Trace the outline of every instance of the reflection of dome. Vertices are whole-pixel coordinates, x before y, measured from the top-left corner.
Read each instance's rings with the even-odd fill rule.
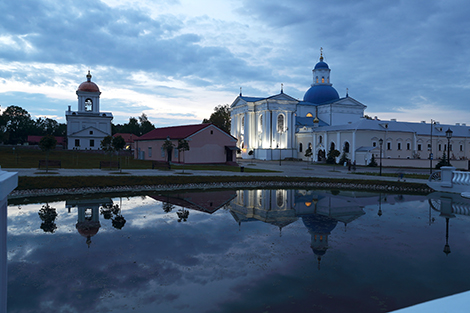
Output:
[[[336,226],[337,222],[338,221],[329,217],[317,214],[312,214],[310,215],[302,216],[302,220],[307,229],[308,229],[309,233],[329,234]]]
[[[100,228],[100,222],[92,221],[85,221],[83,222],[79,222],[76,224],[76,228],[79,233],[83,236],[88,238],[97,234]]]
[[[339,100],[339,95],[337,91],[330,85],[312,85],[307,91],[304,96],[303,101],[308,102],[316,104],[320,104],[336,100]],[[318,62],[321,63],[323,62]]]
[[[91,72],[89,70],[87,76],[87,81],[84,82],[80,84],[77,90],[77,91],[92,92],[100,92],[99,87],[93,82],[91,82],[91,77],[93,76],[89,73]]]

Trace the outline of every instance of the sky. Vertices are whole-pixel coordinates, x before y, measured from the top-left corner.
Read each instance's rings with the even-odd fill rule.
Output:
[[[436,120],[443,124],[470,123],[466,108],[470,98],[470,4],[463,0],[441,0],[381,1],[370,0],[304,1],[257,0],[245,1],[219,0],[101,0],[64,1],[42,0],[0,1],[0,111],[14,104],[26,109],[33,118],[48,117],[65,124],[65,112],[70,104],[73,111],[78,109],[76,91],[89,69],[101,91],[100,110],[114,114],[113,124],[121,124],[144,113],[156,127],[199,123],[210,116],[216,106],[232,103],[241,91],[245,96],[266,97],[280,93],[282,83],[286,94],[301,100],[313,81],[312,69],[319,60],[320,48],[331,70],[331,81],[342,98],[348,89],[349,95],[367,106],[365,114],[383,119],[418,122]]]

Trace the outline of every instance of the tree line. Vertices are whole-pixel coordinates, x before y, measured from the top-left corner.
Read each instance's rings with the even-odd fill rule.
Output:
[[[56,137],[61,136],[65,137],[67,132],[67,127],[66,123],[60,123],[53,119],[45,117],[40,117],[36,119],[32,118],[29,112],[25,109],[15,105],[11,105],[4,110],[0,115],[0,143],[13,145],[27,143],[27,137],[31,135],[36,136],[42,136],[51,135]],[[134,117],[130,117],[128,123],[122,124],[112,124],[112,134],[119,133],[131,133],[140,136],[156,128],[148,119],[144,112],[138,119]]]

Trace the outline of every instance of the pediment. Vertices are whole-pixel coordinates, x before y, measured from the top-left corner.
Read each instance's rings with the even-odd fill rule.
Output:
[[[284,93],[280,93],[280,94],[275,95],[268,98],[267,99],[271,100],[288,101],[294,101],[298,102],[298,100]]]
[[[336,104],[352,106],[355,106],[360,107],[365,109],[367,106],[358,101],[353,98],[348,96],[349,97],[342,98],[339,100],[334,103]]]
[[[69,136],[92,137],[104,137],[109,135],[111,135],[95,127],[91,126],[86,128],[85,128],[69,135]],[[90,135],[88,131],[93,130],[93,135]]]

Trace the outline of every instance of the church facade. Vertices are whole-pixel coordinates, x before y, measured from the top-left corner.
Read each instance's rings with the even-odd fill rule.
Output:
[[[91,81],[92,76],[88,70],[87,81],[80,84],[76,92],[78,99],[78,111],[72,111],[70,105],[65,113],[67,124],[67,149],[90,150],[96,150],[100,149],[100,143],[105,137],[111,135],[111,122],[114,116],[109,112],[100,112],[100,97],[101,93],[99,88],[95,83]]]
[[[467,168],[470,154],[470,129],[466,124],[442,125],[438,121],[416,123],[410,122],[399,122],[393,119],[388,121],[368,118],[363,115],[367,106],[348,95],[341,97],[332,85],[330,78],[330,68],[321,55],[313,70],[313,82],[301,101],[284,93],[282,88],[279,94],[268,97],[248,97],[241,94],[231,103],[231,135],[238,139],[239,157],[246,159],[274,160],[287,159],[311,160],[315,162],[324,162],[329,150],[334,149],[346,154],[347,158],[360,165],[368,165],[373,154],[377,161],[381,157],[386,166],[404,166],[427,167],[431,164],[435,165],[444,154],[450,153],[451,164],[459,168]],[[452,130],[452,137],[448,140],[445,133]],[[313,154],[305,156],[307,150]]]

